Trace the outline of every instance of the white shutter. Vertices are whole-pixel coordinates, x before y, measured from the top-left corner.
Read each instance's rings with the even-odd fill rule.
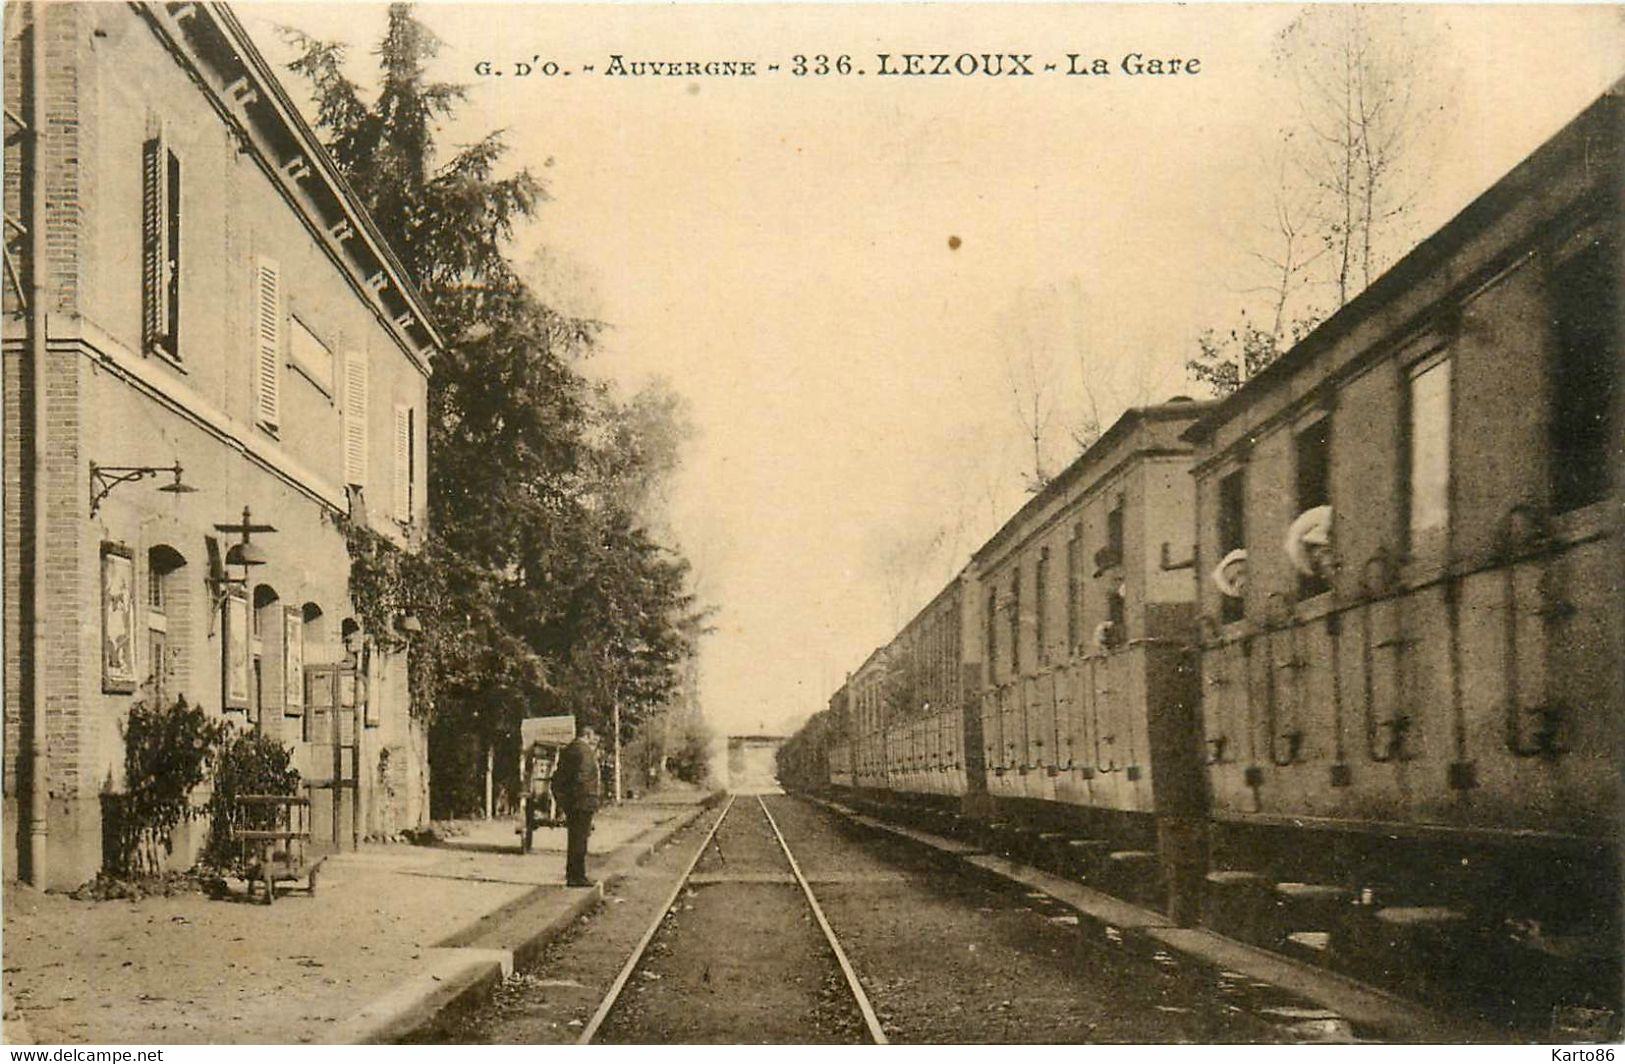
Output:
[[[367,478],[368,363],[365,352],[349,351],[344,356],[344,403],[343,438],[344,481],[347,485],[365,486]]]
[[[262,257],[257,260],[255,282],[255,337],[256,359],[255,388],[257,417],[265,425],[275,428],[280,426],[280,384],[283,323],[279,265],[273,260]]]
[[[393,434],[394,476],[393,512],[397,522],[410,523],[412,515],[412,420],[410,407],[397,403],[394,408]]]
[[[167,243],[168,169],[166,165],[167,150],[161,137],[156,137],[144,143],[142,165],[143,196],[142,271],[144,354],[164,347],[163,338],[168,319],[168,290],[165,259]]]

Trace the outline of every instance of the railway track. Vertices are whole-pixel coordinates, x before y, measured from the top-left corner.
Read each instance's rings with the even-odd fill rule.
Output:
[[[956,874],[931,853],[867,830],[797,797],[740,797],[710,812],[641,872],[622,880],[602,911],[473,1013],[458,1015],[430,1040],[483,1044],[867,1044],[873,1042],[958,1044],[1189,1043],[1274,1042],[1366,1037],[1328,1012],[1235,972],[1182,963],[1150,941],[1084,922],[1066,904],[969,874]]]
[[[698,881],[696,871],[709,853],[726,869],[729,862],[718,841],[718,836],[740,799],[734,794],[705,834],[663,904],[637,942],[577,1040],[577,1044],[590,1044],[600,1039],[606,1023],[616,1011],[635,975],[643,968],[657,937],[683,898]],[[808,880],[771,812],[760,796],[746,798],[747,808],[752,802],[760,812],[822,936],[822,940],[838,967],[853,1005],[862,1018],[867,1040],[875,1044],[889,1043],[877,1015]],[[776,883],[782,879],[759,871],[706,877],[704,883],[709,886],[725,883],[744,884]]]

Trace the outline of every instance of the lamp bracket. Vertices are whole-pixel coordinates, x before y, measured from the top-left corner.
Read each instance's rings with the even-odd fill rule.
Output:
[[[93,461],[89,463],[90,487],[89,516],[95,516],[101,503],[117,486],[165,473],[174,475],[178,484],[183,470],[178,462],[169,467],[149,466],[104,466]]]

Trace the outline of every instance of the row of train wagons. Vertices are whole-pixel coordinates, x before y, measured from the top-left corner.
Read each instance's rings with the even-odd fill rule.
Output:
[[[1184,400],[1130,411],[1028,503],[973,558],[970,564],[888,644],[869,656],[796,740],[785,767],[842,790],[860,805],[974,834],[989,848],[1034,860],[1159,906],[1170,889],[1190,921],[1200,908],[1205,797],[1200,740],[1191,444],[1180,438],[1211,405]],[[794,760],[811,757],[815,731],[827,745],[825,777]]]
[[[1483,970],[1451,977],[1458,987],[1524,973],[1526,1012],[1577,999],[1617,1003],[1622,681],[1622,456],[1619,95],[1610,93],[1269,368],[1218,404],[1178,402],[1130,411],[978,551],[965,571],[891,643],[868,658],[821,714],[823,761],[811,775],[869,803],[885,798],[1088,881],[1226,931],[1394,978],[1429,971],[1428,951]]]
[[[977,682],[965,717],[983,752],[981,777],[996,835],[1043,863],[1143,901],[1167,902],[1187,922],[1200,902],[1201,827],[1205,806],[1199,723],[1200,690],[1193,650],[1197,637],[1191,444],[1181,437],[1212,404],[1177,401],[1129,411],[976,552],[967,571],[966,646]]]
[[[1491,983],[1514,976],[1557,993],[1618,1002],[1622,680],[1622,490],[1625,420],[1621,415],[1621,100],[1616,90],[1603,98],[1333,317],[1184,434],[1199,450],[1195,469],[1202,729],[1211,823],[1210,910],[1256,912],[1258,895],[1272,901],[1274,920],[1257,933],[1296,936],[1305,949],[1398,956],[1393,944],[1441,945]],[[1322,518],[1304,543],[1301,514]]]

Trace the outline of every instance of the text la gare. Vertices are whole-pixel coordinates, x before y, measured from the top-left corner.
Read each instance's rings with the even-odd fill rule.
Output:
[[[1202,60],[1196,56],[1190,58],[1149,56],[1140,52],[1131,52],[1124,55],[1115,65],[1116,69],[1131,76],[1198,75],[1202,67]],[[1084,76],[1110,75],[1113,71],[1113,64],[1105,58],[1084,56],[1076,53],[1067,53],[1067,75]]]

